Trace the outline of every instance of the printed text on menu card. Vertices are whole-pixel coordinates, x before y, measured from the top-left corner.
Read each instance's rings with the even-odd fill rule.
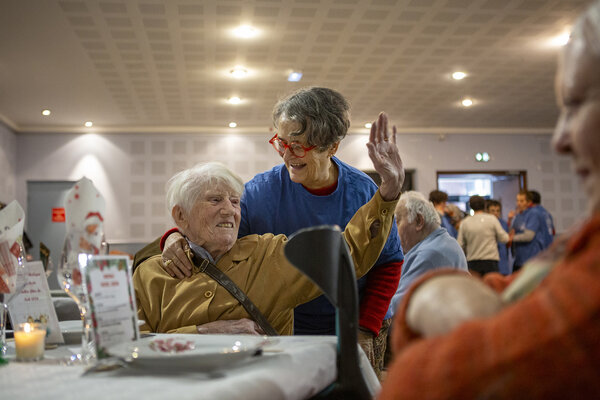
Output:
[[[19,268],[17,279],[17,286],[25,285],[21,291],[8,305],[12,324],[15,326],[20,323],[31,322],[39,322],[46,325],[47,332],[46,343],[64,343],[54,306],[50,294],[49,287],[42,262],[38,261],[26,262],[24,268]]]
[[[117,256],[89,256],[84,259],[80,259],[80,264],[82,269],[83,283],[88,299],[89,308],[98,359],[108,357],[106,349],[111,345],[139,339],[139,332],[137,324],[137,311],[130,270],[127,257]]]

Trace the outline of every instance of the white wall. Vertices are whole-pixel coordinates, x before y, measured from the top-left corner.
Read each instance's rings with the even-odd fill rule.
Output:
[[[0,202],[8,203],[16,198],[16,177],[17,141],[16,135],[7,126],[0,122]]]
[[[26,207],[26,180],[76,180],[85,175],[92,180],[107,200],[106,237],[111,242],[138,242],[151,241],[172,225],[164,206],[164,184],[173,173],[201,161],[217,160],[226,164],[246,180],[280,162],[280,158],[267,142],[269,135],[264,133],[240,136],[196,134],[93,134],[79,135],[59,134],[17,134],[18,154],[16,180],[16,198]],[[401,134],[397,140],[406,168],[415,168],[415,189],[427,194],[436,187],[436,170],[528,170],[528,188],[538,190],[542,196],[542,203],[554,214],[557,231],[562,231],[584,216],[585,200],[571,172],[569,158],[559,157],[550,152],[550,135],[468,135],[454,134],[445,136],[444,141],[436,134]],[[367,135],[350,135],[342,143],[337,156],[360,169],[373,169],[366,150]],[[474,154],[479,151],[488,151],[493,159],[486,164],[474,162]]]

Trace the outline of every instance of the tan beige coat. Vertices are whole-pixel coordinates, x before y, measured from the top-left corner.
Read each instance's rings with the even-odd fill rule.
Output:
[[[251,317],[230,293],[207,275],[195,270],[190,277],[183,279],[173,278],[163,270],[161,256],[157,255],[143,262],[136,270],[133,277],[139,318],[147,323],[140,329],[156,332],[196,333],[196,326],[218,320],[231,320]],[[237,240],[231,250],[218,260],[216,266],[241,288],[280,334],[291,335],[293,330],[293,308],[315,298],[322,293],[308,278],[288,262],[283,251],[287,238],[283,235],[266,234],[262,235],[250,235]],[[378,191],[370,202],[360,208],[348,224],[343,234],[352,254],[358,277],[364,275],[374,264],[383,248],[391,228],[396,201],[384,202]]]

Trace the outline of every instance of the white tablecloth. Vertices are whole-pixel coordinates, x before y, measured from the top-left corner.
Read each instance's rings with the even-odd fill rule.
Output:
[[[69,348],[62,346],[54,350],[47,350],[45,360],[29,363],[11,361],[8,365],[0,366],[0,391],[3,399],[59,399],[63,400],[100,399],[137,399],[141,400],[156,399],[242,399],[246,400],[305,399],[319,392],[336,379],[336,338],[331,336],[282,336],[278,342],[266,348],[263,354],[223,371],[208,373],[189,371],[166,371],[123,368],[108,372],[98,372],[82,376],[85,367],[58,364],[56,360],[69,354]],[[362,351],[361,367],[373,391],[378,391],[378,382]],[[14,358],[14,342],[9,342],[8,359]]]

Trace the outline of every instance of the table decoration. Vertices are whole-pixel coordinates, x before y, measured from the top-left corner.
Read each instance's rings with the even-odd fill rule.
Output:
[[[22,323],[29,322],[38,322],[43,323],[46,327],[47,335],[46,342],[54,344],[59,343],[64,343],[54,305],[50,295],[49,287],[45,272],[41,261],[25,262],[24,268],[19,269],[17,281],[19,286],[23,282],[23,289],[17,294],[13,298],[11,302],[8,306],[12,326],[16,326]]]
[[[140,336],[137,321],[137,310],[133,286],[131,269],[127,256],[95,256],[89,255],[80,257],[80,267],[82,274],[82,285],[86,295],[89,315],[92,325],[92,332],[94,339],[95,348],[98,359],[108,357],[107,347],[116,344],[138,340]]]
[[[44,325],[40,323],[21,323],[16,326],[14,332],[16,355],[17,361],[34,361],[41,360],[44,355],[44,350],[46,333],[46,329]]]
[[[103,225],[105,208],[105,200],[89,179],[84,177],[74,184],[73,188],[68,192],[65,201],[66,237],[60,264],[57,270],[57,275],[60,285],[66,293],[70,295],[79,307],[83,327],[81,352],[75,356],[73,361],[78,360],[86,363],[96,357],[91,328],[91,321],[88,316],[88,306],[86,297],[82,284],[82,278],[79,263],[79,256],[107,254],[107,247],[104,237]]]
[[[7,306],[15,296],[23,287],[23,285],[17,286],[17,274],[20,268],[24,267],[24,253],[22,241],[25,216],[24,211],[16,199],[0,210],[0,323],[0,357],[6,353],[6,338],[5,331],[7,316]]]

